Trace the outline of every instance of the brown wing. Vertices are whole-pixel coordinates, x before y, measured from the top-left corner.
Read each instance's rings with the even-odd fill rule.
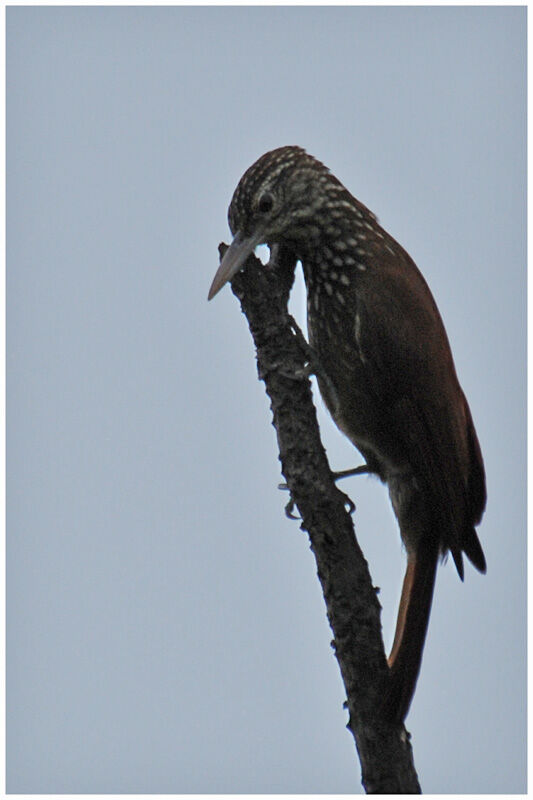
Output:
[[[485,571],[485,560],[473,526],[480,521],[486,501],[484,468],[480,449],[469,408],[457,378],[448,339],[439,313],[430,291],[421,274],[405,251],[380,263],[380,281],[361,279],[357,293],[357,312],[359,316],[359,345],[366,358],[368,388],[382,420],[380,441],[385,458],[400,469],[406,462],[427,496],[444,550],[450,549],[462,578],[462,550],[479,570]]]

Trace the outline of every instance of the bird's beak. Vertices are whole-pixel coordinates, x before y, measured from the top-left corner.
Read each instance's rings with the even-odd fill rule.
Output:
[[[238,230],[230,246],[224,255],[212,283],[208,296],[208,300],[212,299],[228,281],[230,281],[243,265],[250,254],[255,250],[256,246],[262,243],[262,238],[260,234],[256,234],[249,237],[244,237]]]

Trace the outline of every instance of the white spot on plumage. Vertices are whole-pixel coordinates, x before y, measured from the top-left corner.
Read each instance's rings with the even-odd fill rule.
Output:
[[[357,312],[355,316],[355,320],[354,333],[359,355],[362,363],[366,363],[366,359],[362,351],[361,346],[361,342],[360,338],[361,334],[361,320],[360,316]]]
[[[327,293],[330,297],[333,293],[333,289],[330,283],[326,282],[325,282],[324,286]]]
[[[343,285],[348,286],[350,285],[350,281],[349,277],[345,274],[343,272],[340,277],[340,281]]]

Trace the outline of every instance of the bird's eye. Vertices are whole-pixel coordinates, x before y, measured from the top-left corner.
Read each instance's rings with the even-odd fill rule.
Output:
[[[258,207],[259,212],[263,213],[267,213],[272,210],[274,204],[274,200],[271,194],[265,193],[259,199],[257,209]]]

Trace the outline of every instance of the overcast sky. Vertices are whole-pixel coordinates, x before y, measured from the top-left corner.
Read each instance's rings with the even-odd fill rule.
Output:
[[[8,504],[7,791],[29,793],[360,792],[360,772],[343,705],[344,695],[307,535],[284,516],[275,435],[246,324],[228,286],[208,305],[205,297],[217,266],[219,241],[228,240],[227,207],[240,174],[263,152],[284,144],[300,144],[327,165],[412,255],[432,288],[448,331],[460,379],[472,409],[486,464],[489,500],[479,534],[488,560],[486,577],[468,566],[462,585],[451,561],[440,568],[422,673],[408,720],[421,784],[426,793],[526,791],[525,488],[525,146],[526,10],[518,7],[193,8],[15,7],[7,8]],[[357,478],[343,485],[357,504],[355,528],[381,596],[385,640],[391,642],[404,560],[386,489],[372,478]],[[328,419],[318,399],[323,438],[334,470],[359,464],[359,456]],[[303,326],[304,294],[299,278],[292,306]]]

